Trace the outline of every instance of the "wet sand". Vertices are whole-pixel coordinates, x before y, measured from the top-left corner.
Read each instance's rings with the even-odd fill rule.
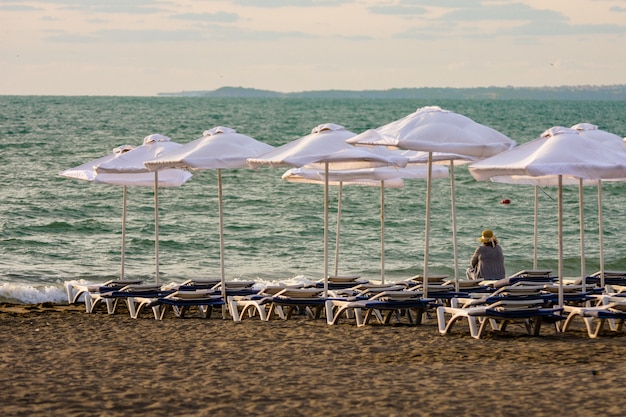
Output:
[[[470,338],[466,323],[458,323],[451,335],[439,336],[434,318],[418,326],[400,324],[384,326],[373,324],[360,328],[347,321],[335,326],[302,317],[264,322],[254,318],[235,323],[216,314],[207,320],[193,315],[183,319],[170,316],[158,322],[149,315],[133,320],[126,314],[109,315],[104,311],[86,315],[83,306],[46,304],[37,306],[0,305],[0,409],[3,416],[405,416],[622,416],[626,411],[624,356],[626,352],[626,335],[606,335],[590,340],[581,328],[560,335],[547,325],[539,337],[527,336],[521,328],[512,327],[505,333],[488,333],[481,341]]]

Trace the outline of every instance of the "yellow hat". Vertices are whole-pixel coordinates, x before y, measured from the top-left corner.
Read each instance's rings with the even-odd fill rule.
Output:
[[[497,239],[491,230],[487,229],[486,229],[482,231],[482,236],[478,238],[478,241],[482,243],[488,243],[497,242]]]

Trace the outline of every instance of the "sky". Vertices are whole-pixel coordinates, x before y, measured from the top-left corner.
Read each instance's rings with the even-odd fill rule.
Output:
[[[245,87],[284,92],[327,90],[384,90],[392,88],[517,86],[522,87],[626,84],[626,0],[218,0],[0,0],[0,95],[97,95],[150,96],[165,92],[213,90],[224,86]]]

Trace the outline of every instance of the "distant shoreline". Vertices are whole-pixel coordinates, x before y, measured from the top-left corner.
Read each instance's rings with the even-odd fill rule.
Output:
[[[514,99],[537,100],[569,100],[626,101],[626,85],[618,85],[600,86],[585,85],[581,86],[533,87],[511,87],[439,88],[434,87],[412,88],[397,88],[385,90],[364,90],[360,91],[344,90],[326,90],[283,93],[269,90],[241,87],[222,87],[215,90],[205,90],[157,93],[158,96],[177,97],[212,97],[235,98],[348,98],[371,99],[456,99],[507,100]]]

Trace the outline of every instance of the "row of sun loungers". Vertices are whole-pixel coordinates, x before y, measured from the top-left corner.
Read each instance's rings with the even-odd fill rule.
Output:
[[[559,333],[569,330],[575,320],[581,319],[589,336],[595,338],[605,329],[612,332],[622,332],[626,313],[626,285],[611,284],[602,289],[592,285],[570,284],[564,286],[565,306],[559,307],[557,302],[558,286],[554,283],[549,271],[523,271],[509,278],[508,285],[496,287],[493,282],[462,281],[454,282],[442,276],[424,281],[418,275],[405,281],[386,284],[372,283],[357,277],[335,277],[330,283],[328,296],[324,297],[324,284],[289,286],[271,286],[256,290],[254,281],[228,281],[223,289],[219,280],[190,280],[170,288],[134,280],[113,280],[97,285],[66,284],[68,302],[77,303],[84,300],[86,313],[92,313],[104,305],[108,314],[114,314],[123,305],[133,319],[150,312],[155,319],[162,320],[170,310],[177,317],[183,317],[193,309],[201,318],[210,318],[214,309],[221,311],[223,317],[239,322],[245,319],[265,321],[276,319],[288,320],[295,314],[304,315],[312,319],[324,318],[330,326],[343,322],[354,322],[358,328],[373,323],[388,325],[394,322],[407,322],[414,325],[422,323],[425,317],[435,317],[440,335],[449,334],[458,322],[467,322],[471,338],[480,338],[488,331],[505,331],[510,323],[521,323],[528,334],[539,335],[543,324],[551,324]],[[428,297],[423,297],[426,284]],[[613,274],[613,282],[618,282]]]

